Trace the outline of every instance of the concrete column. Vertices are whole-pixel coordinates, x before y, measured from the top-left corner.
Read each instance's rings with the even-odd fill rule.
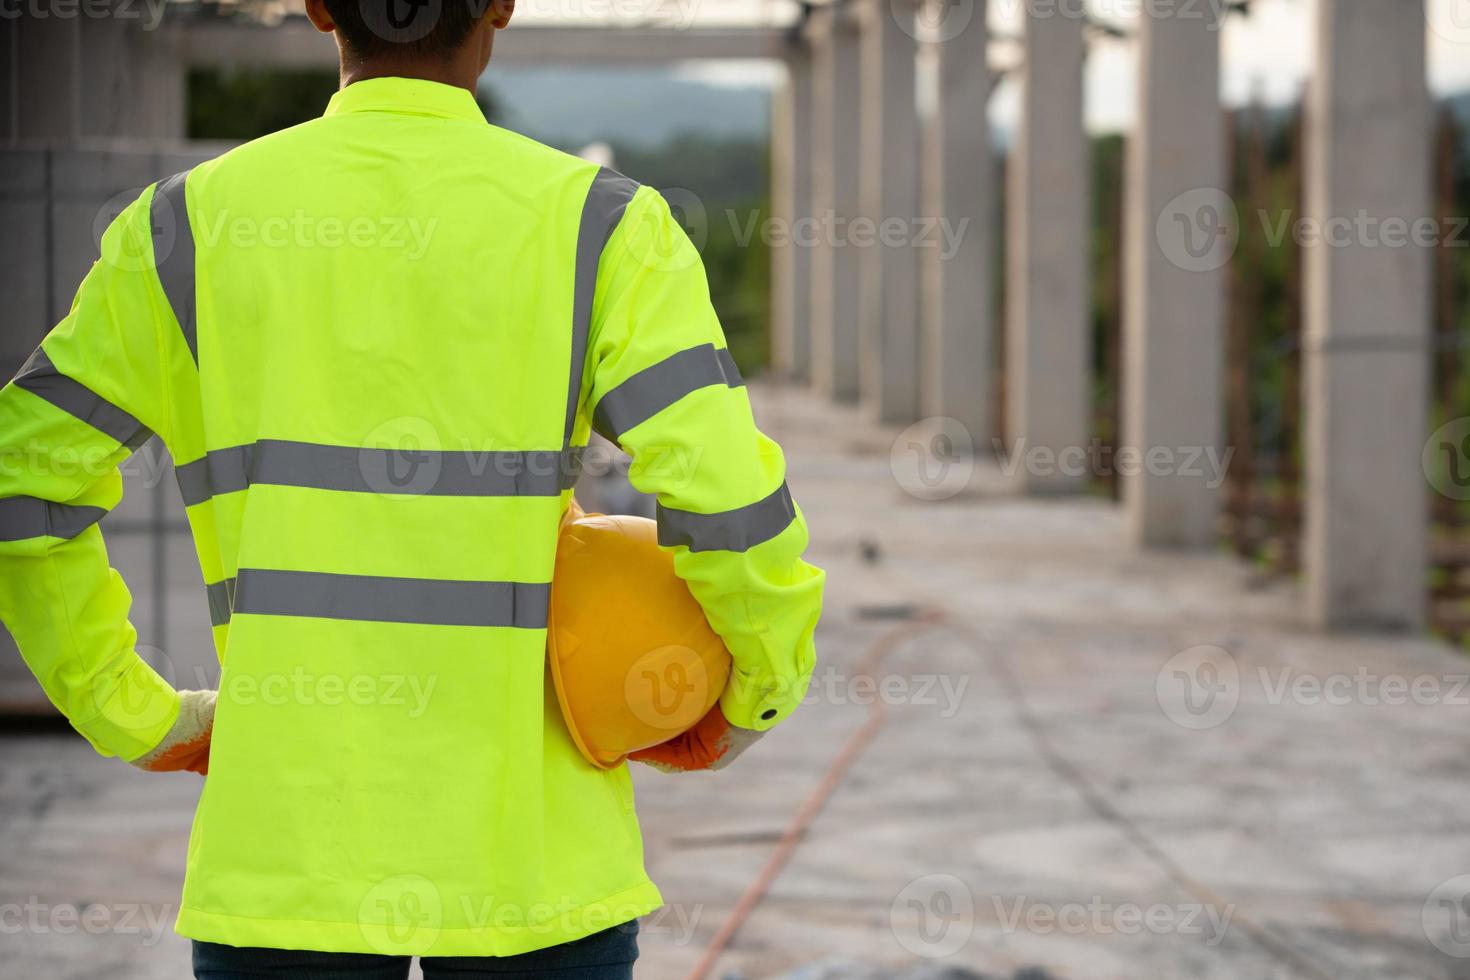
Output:
[[[807,26],[813,52],[813,141],[811,158],[813,214],[817,221],[811,267],[811,378],[815,389],[839,402],[855,402],[859,394],[859,337],[861,318],[861,251],[848,243],[849,225],[862,211],[861,162],[861,83],[860,35],[851,3],[814,8]]]
[[[1223,267],[1230,256],[1224,228],[1231,221],[1224,185],[1223,125],[1218,97],[1220,32],[1211,6],[1202,4],[1192,15],[1139,17],[1139,107],[1137,127],[1128,144],[1125,195],[1125,316],[1123,346],[1123,437],[1117,462],[1131,538],[1142,547],[1207,548],[1215,542],[1218,474],[1207,461],[1222,458],[1222,373]]]
[[[1426,490],[1422,468],[1428,396],[1429,251],[1405,235],[1400,247],[1387,247],[1394,225],[1411,228],[1431,215],[1429,185],[1430,110],[1427,93],[1422,0],[1385,5],[1374,0],[1319,0],[1317,11],[1317,67],[1309,97],[1306,208],[1311,226],[1324,229],[1323,239],[1306,248],[1304,271],[1306,312],[1304,345],[1307,485],[1304,566],[1310,618],[1323,627],[1419,628],[1425,619]]]
[[[925,414],[952,417],[964,426],[976,447],[988,447],[993,434],[993,268],[994,176],[987,117],[991,80],[987,59],[986,3],[952,4],[945,0],[929,0],[935,23],[933,53],[938,84],[937,99],[926,142],[925,214],[941,219],[943,232],[921,256],[924,263],[921,407]]]
[[[862,337],[860,353],[861,400],[869,414],[882,423],[907,424],[920,414],[919,384],[918,269],[914,240],[918,225],[918,136],[916,94],[916,0],[871,0],[862,7],[862,78],[863,216],[875,223],[871,237],[852,229],[853,245],[862,238]]]
[[[82,106],[82,30],[86,20],[81,17],[66,18],[25,16],[15,20],[9,32],[14,46],[14,77],[17,82],[14,94],[14,136],[19,139],[58,142],[74,141],[83,135]]]
[[[774,105],[772,186],[773,210],[784,228],[771,247],[772,328],[773,360],[779,372],[801,380],[809,376],[811,343],[809,325],[812,247],[806,236],[811,224],[811,166],[813,111],[811,56],[805,42],[797,42],[787,57],[788,78]]]
[[[1084,19],[1047,0],[1027,0],[1023,24],[1025,54],[1020,76],[1022,96],[1020,121],[1009,168],[1006,388],[1009,450],[1022,460],[1015,472],[1020,488],[1032,492],[1075,492],[1087,482],[1086,451],[1090,441],[1092,395],[1089,257],[1089,159],[1083,116]]]

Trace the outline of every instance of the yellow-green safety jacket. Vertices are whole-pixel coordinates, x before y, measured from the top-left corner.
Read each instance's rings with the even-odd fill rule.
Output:
[[[646,875],[627,768],[601,772],[577,755],[546,677],[547,602],[558,528],[593,426],[632,454],[631,483],[658,498],[659,538],[732,653],[736,671],[720,702],[731,723],[760,731],[780,722],[806,693],[824,576],[801,560],[808,531],[787,490],[781,450],[758,430],[711,305],[699,256],[658,192],[487,123],[468,91],[419,80],[380,77],[337,92],[321,118],[261,139],[150,187],[113,222],[68,314],[0,395],[0,616],[51,699],[100,753],[133,760],[157,744],[178,715],[177,692],[136,654],[128,590],[109,562],[97,522],[121,497],[120,463],[153,433],[171,450],[205,580],[222,671],[210,766],[191,835],[178,932],[231,945],[426,955],[508,955],[569,941],[652,911],[662,900]]]

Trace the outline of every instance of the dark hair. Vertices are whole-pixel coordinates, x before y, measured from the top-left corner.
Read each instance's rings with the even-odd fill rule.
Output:
[[[498,0],[323,0],[346,47],[360,59],[400,56],[448,56],[464,43],[480,20],[497,6]]]

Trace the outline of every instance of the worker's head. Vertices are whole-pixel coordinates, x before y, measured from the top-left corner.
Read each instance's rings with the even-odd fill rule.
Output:
[[[335,33],[345,77],[367,68],[371,74],[394,73],[434,77],[452,66],[479,74],[489,61],[495,32],[508,26],[516,0],[305,0],[308,17],[320,31]]]

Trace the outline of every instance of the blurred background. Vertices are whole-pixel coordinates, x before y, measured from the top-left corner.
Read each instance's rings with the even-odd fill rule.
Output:
[[[729,777],[680,783],[637,775],[651,870],[671,905],[645,927],[643,976],[1326,977],[1470,978],[1470,752],[1470,354],[1470,2],[1451,0],[522,0],[478,91],[489,121],[608,164],[664,193],[705,258],[712,296],[765,430],[784,444],[830,590],[811,705]],[[269,132],[318,116],[337,86],[334,49],[288,0],[26,0],[0,18],[1,375],[10,377],[64,312],[110,218],[150,182]],[[142,775],[95,755],[64,725],[0,633],[0,976],[184,977],[188,945],[170,932],[196,783]],[[131,585],[143,653],[180,687],[216,684],[207,602],[169,461],[155,441],[127,463],[128,495],[103,524],[114,562]],[[652,512],[622,478],[626,461],[605,445],[578,494],[591,509]]]

